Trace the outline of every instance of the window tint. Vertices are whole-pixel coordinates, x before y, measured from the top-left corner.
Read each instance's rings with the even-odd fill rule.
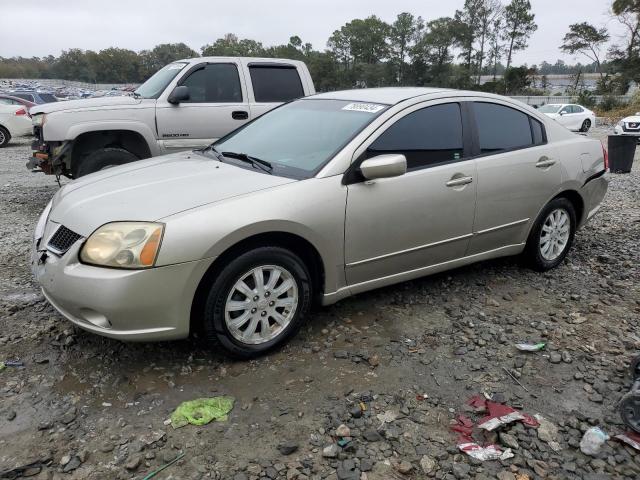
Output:
[[[575,105],[573,105],[572,108],[572,113],[581,113],[583,112],[583,108],[579,106]]]
[[[463,139],[461,114],[459,104],[451,103],[429,107],[410,113],[393,124],[370,145],[367,156],[371,157],[379,154],[393,152],[406,155],[408,169],[414,169],[459,159],[463,157]]]
[[[42,93],[43,94],[39,94],[40,98],[47,103],[56,102],[57,102],[57,98],[52,94]]]
[[[256,102],[284,102],[303,97],[304,93],[300,78],[297,69],[289,67],[255,66],[250,66],[249,69]]]
[[[13,96],[24,99],[29,101],[34,102],[34,98],[33,95],[29,94],[18,93],[14,93]]]
[[[540,122],[532,118],[530,118],[532,134],[533,134],[533,141],[534,145],[540,145],[545,143],[543,127]]]
[[[225,103],[242,102],[242,96],[241,86],[236,65],[231,64],[216,63],[218,64],[209,64],[190,74],[188,78],[180,84],[189,87],[190,98],[186,103]]]
[[[529,116],[515,109],[496,104],[479,102],[475,102],[473,107],[478,133],[481,154],[489,153],[524,147],[532,145],[532,133],[529,121]]]

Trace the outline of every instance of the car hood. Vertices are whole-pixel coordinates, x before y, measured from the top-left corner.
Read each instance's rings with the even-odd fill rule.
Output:
[[[640,123],[640,116],[633,115],[633,116],[626,117],[622,119],[623,122],[628,123]]]
[[[68,110],[87,109],[101,107],[125,107],[139,105],[144,99],[136,98],[129,96],[116,96],[112,97],[102,97],[72,100],[66,100],[38,105],[30,108],[30,114],[48,113]]]
[[[83,177],[64,186],[54,197],[49,219],[61,224],[81,235],[86,236],[103,224],[115,221],[155,221],[179,212],[296,181],[288,178],[275,176],[220,162],[209,157],[190,152],[183,152],[136,162],[124,166],[112,168]]]

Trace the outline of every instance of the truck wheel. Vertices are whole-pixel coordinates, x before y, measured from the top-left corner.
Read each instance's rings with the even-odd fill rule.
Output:
[[[9,131],[5,128],[1,126],[0,127],[0,148],[7,146],[11,138]]]
[[[108,168],[125,164],[139,160],[139,158],[130,152],[121,148],[110,147],[97,150],[82,159],[76,170],[75,178],[76,178]]]

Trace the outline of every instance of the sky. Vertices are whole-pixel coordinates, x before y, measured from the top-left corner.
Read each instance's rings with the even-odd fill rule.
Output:
[[[428,20],[443,16],[452,16],[465,0],[328,0],[312,1],[302,0],[180,0],[111,0],[107,2],[91,0],[0,0],[0,57],[58,55],[63,50],[71,48],[98,50],[112,46],[140,51],[162,43],[184,42],[198,52],[201,47],[230,32],[240,37],[258,40],[266,46],[287,43],[290,36],[297,35],[317,49],[324,49],[331,33],[352,19],[376,15],[390,23],[398,14],[405,11]],[[530,0],[538,29],[529,41],[529,48],[515,56],[514,64],[538,64],[544,60],[553,64],[557,58],[569,63],[589,61],[583,57],[563,54],[558,48],[569,24],[585,21],[608,28],[614,40],[623,33],[622,27],[608,14],[612,0]]]

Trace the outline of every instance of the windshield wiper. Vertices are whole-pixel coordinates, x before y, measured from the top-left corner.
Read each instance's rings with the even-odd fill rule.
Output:
[[[221,152],[221,155],[227,157],[236,159],[244,162],[249,163],[267,173],[271,173],[273,169],[272,163],[252,156],[247,155],[246,153],[228,152]],[[216,149],[212,147],[215,153],[219,153]]]

